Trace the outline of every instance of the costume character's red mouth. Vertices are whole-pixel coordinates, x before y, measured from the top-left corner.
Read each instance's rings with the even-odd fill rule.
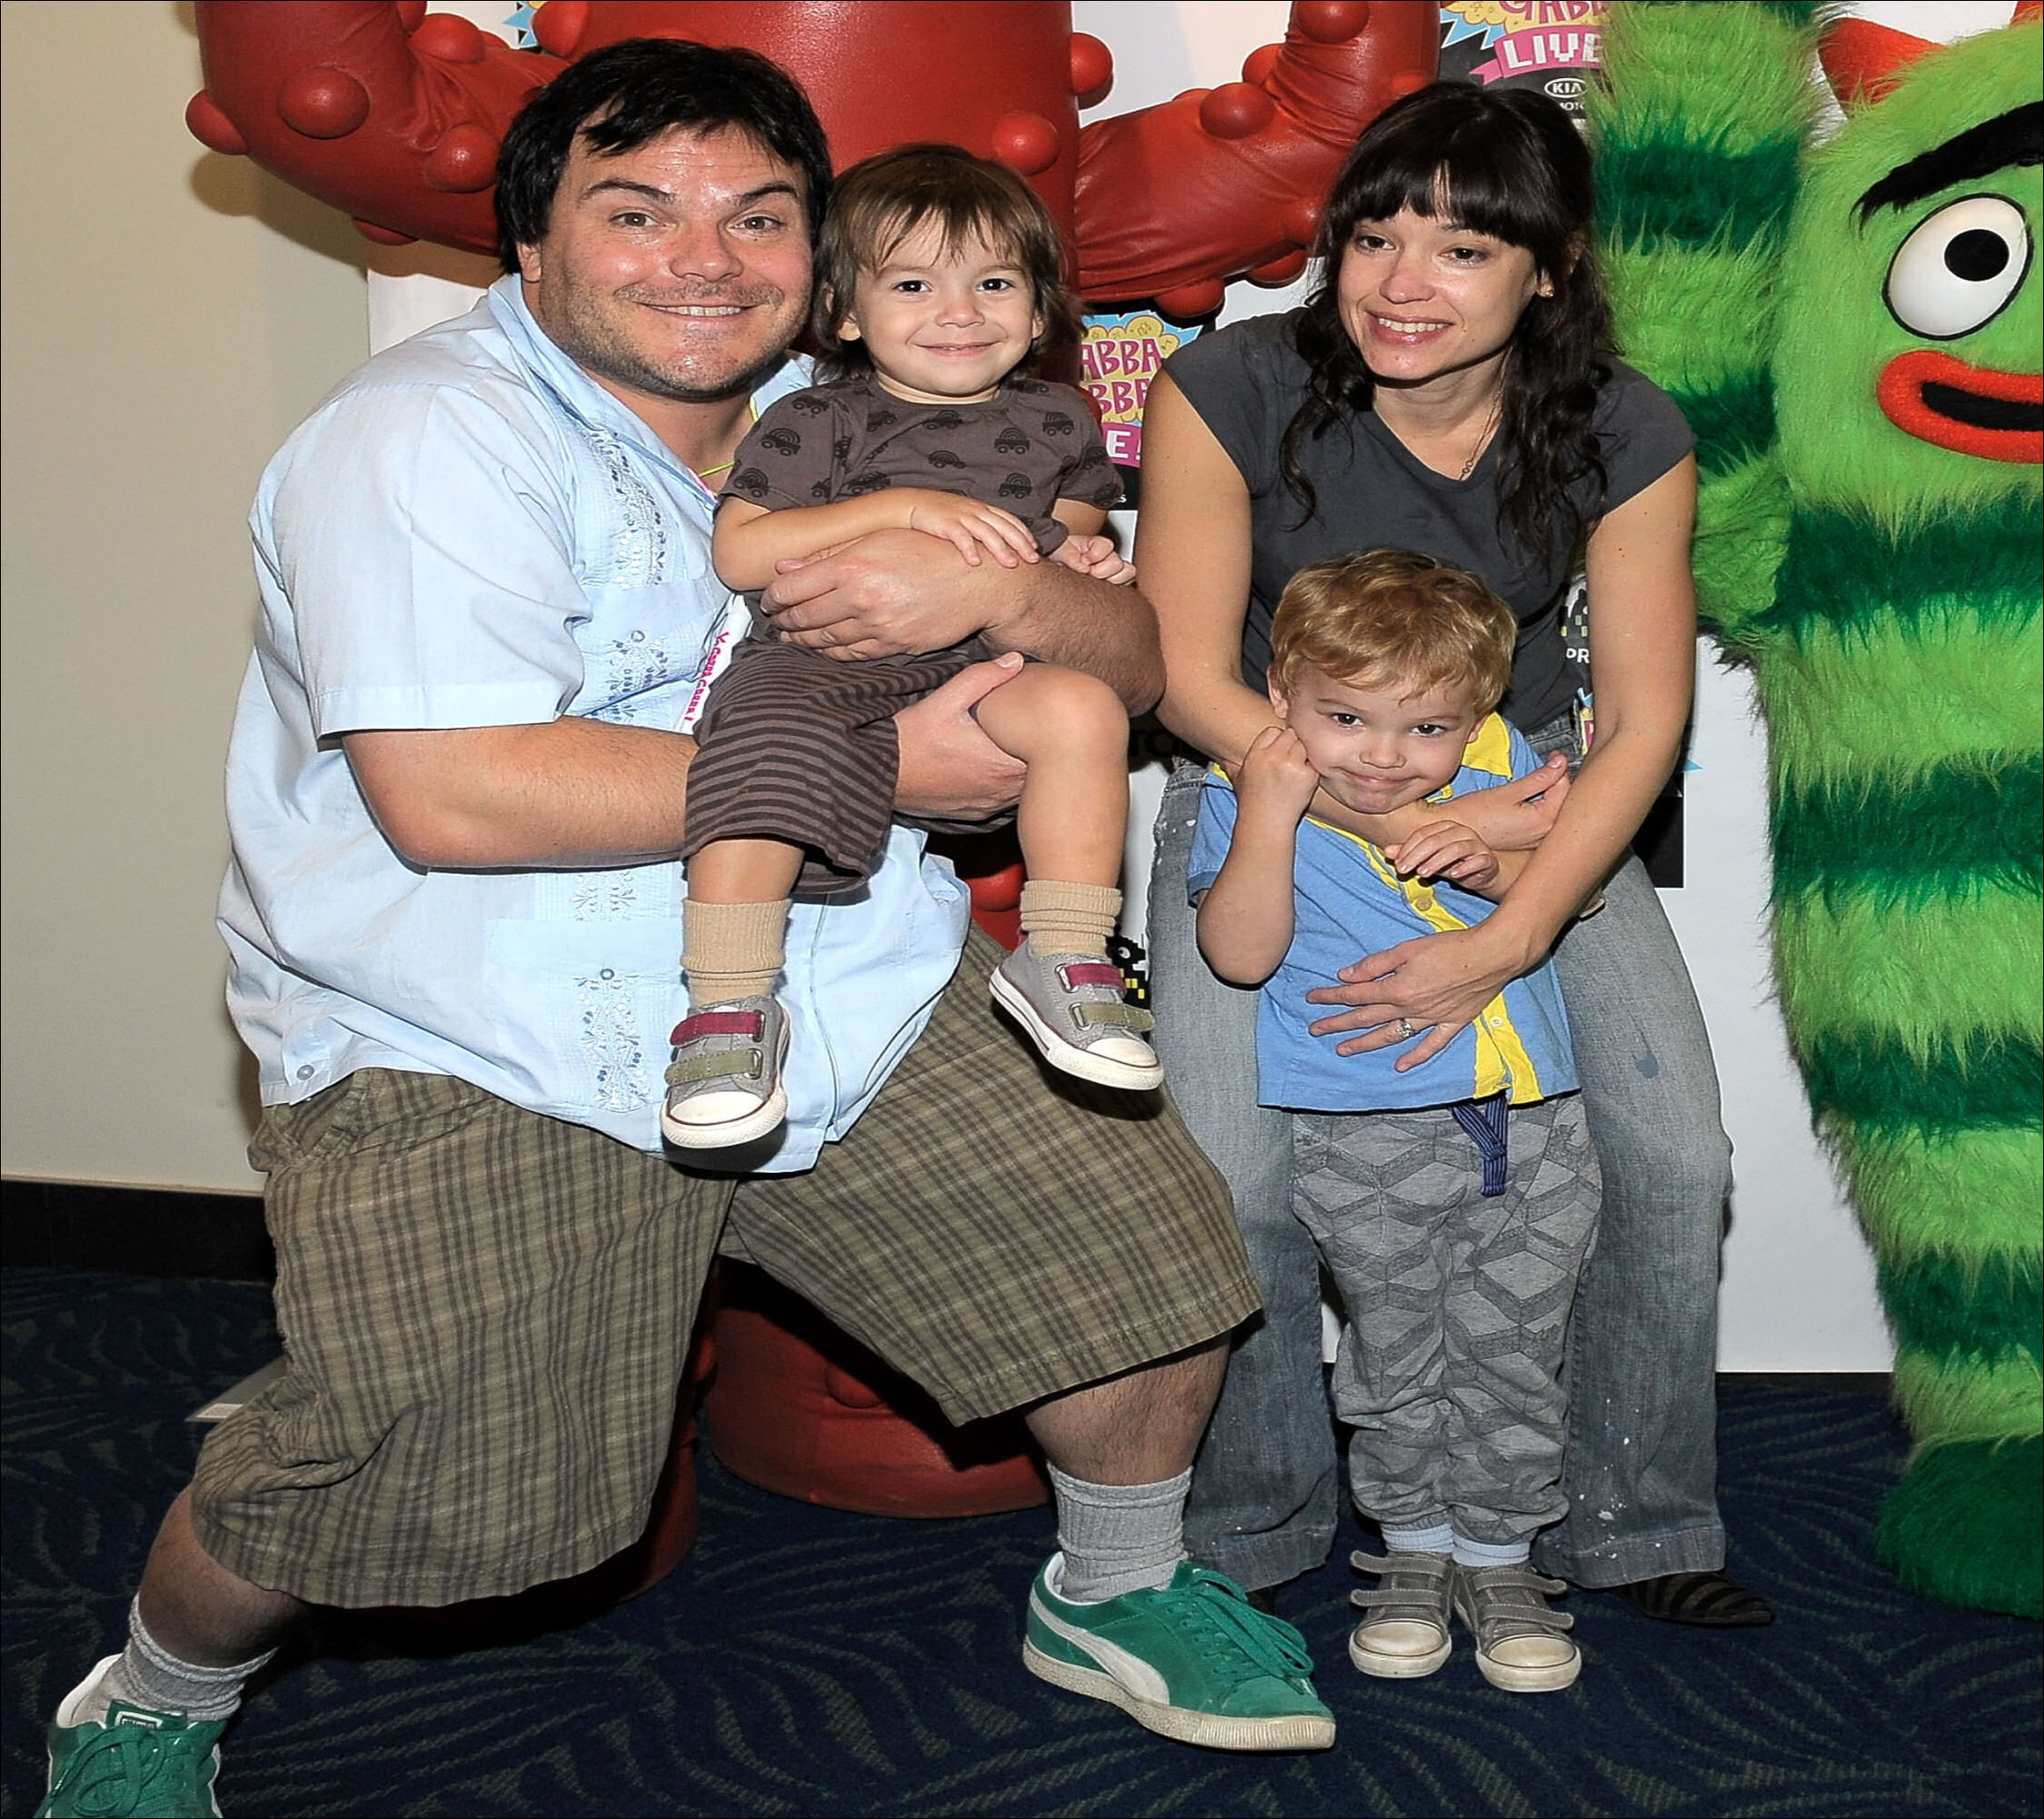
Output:
[[[1918,349],[1900,355],[1886,365],[1877,382],[1877,402],[1886,416],[1907,433],[1938,446],[1989,460],[2035,464],[2044,462],[2044,373],[2020,374],[1971,366],[1939,351]]]

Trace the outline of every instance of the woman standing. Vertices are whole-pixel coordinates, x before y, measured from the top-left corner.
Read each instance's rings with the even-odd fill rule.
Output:
[[[1714,1367],[1717,1257],[1730,1168],[1709,1041],[1673,934],[1629,841],[1673,768],[1691,707],[1695,620],[1688,554],[1696,490],[1692,436],[1666,395],[1609,355],[1609,320],[1591,247],[1591,159],[1564,112],[1537,94],[1441,84],[1393,105],[1364,134],[1334,184],[1319,232],[1324,278],[1303,309],[1208,334],[1171,360],[1148,394],[1137,565],[1164,624],[1166,726],[1198,752],[1232,765],[1273,717],[1263,689],[1271,615],[1286,579],[1306,563],[1357,548],[1414,548],[1475,572],[1512,605],[1522,629],[1505,712],[1551,760],[1550,770],[1457,806],[1493,847],[1540,847],[1505,903],[1479,926],[1356,957],[1317,1025],[1350,1053],[1411,1040],[1413,1061],[1427,1059],[1552,949],[1560,967],[1606,1190],[1601,1238],[1583,1277],[1568,1351],[1567,1517],[1542,1538],[1540,1567],[1580,1585],[1617,1589],[1653,1616],[1722,1625],[1769,1622],[1766,1602],[1726,1578],[1715,1498]],[[1290,1118],[1255,1104],[1255,994],[1220,984],[1198,958],[1184,886],[1201,767],[1176,766],[1160,813],[1149,912],[1159,1048],[1187,1123],[1229,1178],[1266,1300],[1265,1322],[1241,1344],[1196,1472],[1187,1537],[1197,1559],[1267,1589],[1325,1560],[1337,1518],[1336,1464],[1320,1369],[1319,1277],[1310,1239],[1290,1213]],[[1573,573],[1586,573],[1595,743],[1587,757],[1561,622]],[[1354,825],[1392,845],[1427,810]]]

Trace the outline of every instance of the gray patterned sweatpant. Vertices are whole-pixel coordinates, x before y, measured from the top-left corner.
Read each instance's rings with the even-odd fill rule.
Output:
[[[1504,1194],[1484,1199],[1476,1144],[1446,1108],[1295,1117],[1295,1211],[1312,1236],[1347,1312],[1334,1376],[1335,1412],[1354,1429],[1349,1456],[1353,1496],[1361,1513],[1394,1527],[1428,1526],[1446,1519],[1466,1539],[1493,1545],[1521,1544],[1565,1513],[1560,1491],[1564,1395],[1556,1379],[1578,1277],[1595,1229],[1602,1185],[1579,1095],[1511,1108],[1507,1125],[1508,1172]]]

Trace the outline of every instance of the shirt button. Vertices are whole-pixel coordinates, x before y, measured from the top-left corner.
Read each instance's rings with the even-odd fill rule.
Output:
[[[296,1071],[297,1078],[303,1080],[312,1078],[317,1070],[310,1063],[298,1068]]]

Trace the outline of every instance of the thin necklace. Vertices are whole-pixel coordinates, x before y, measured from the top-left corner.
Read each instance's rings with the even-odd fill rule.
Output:
[[[1495,400],[1476,444],[1457,475],[1458,482],[1467,482],[1488,445],[1498,425],[1502,411],[1502,392]]]
[[[734,451],[734,455],[723,462],[713,466],[693,470],[700,480],[707,481],[716,476],[729,472],[735,464],[736,455]],[[749,430],[758,420],[758,412],[749,401],[747,408],[747,425]]]

